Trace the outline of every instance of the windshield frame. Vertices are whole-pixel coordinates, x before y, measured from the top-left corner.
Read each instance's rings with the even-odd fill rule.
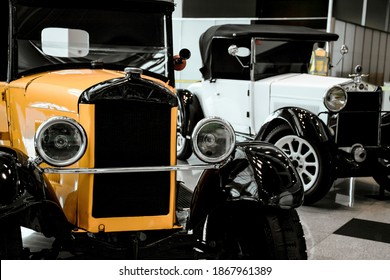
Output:
[[[162,52],[161,64],[163,69],[162,73],[153,73],[158,76],[160,74],[174,86],[173,60],[172,47],[173,42],[172,27],[172,14],[174,7],[173,2],[160,0],[155,1],[158,5],[152,5],[154,1],[148,0],[144,2],[140,0],[117,0],[111,1],[113,6],[108,7],[104,5],[97,5],[94,1],[89,8],[84,5],[80,6],[72,0],[68,3],[63,2],[51,1],[40,0],[36,1],[26,0],[10,0],[9,10],[10,20],[9,45],[8,82],[19,78],[25,75],[30,74],[59,69],[82,68],[89,66],[88,68],[96,68],[96,67],[123,71],[125,67],[134,67],[134,65],[124,63],[124,64],[115,62],[101,63],[95,60],[81,60],[73,59],[69,62],[38,64],[36,66],[20,71],[19,58],[18,50],[21,40],[26,38],[19,38],[21,22],[29,20],[27,18],[20,19],[19,13],[23,6],[22,4],[26,2],[29,9],[37,9],[36,11],[47,9],[61,10],[63,9],[70,13],[74,12],[79,13],[82,11],[87,13],[91,10],[96,13],[107,14],[118,14],[123,16],[118,26],[122,28],[122,32],[126,32],[131,35],[140,38],[141,34],[145,37],[141,30],[132,32],[131,26],[121,24],[126,21],[124,15],[131,17],[133,15],[138,14],[148,16],[152,21],[146,28],[160,33],[157,39],[153,38],[145,38],[144,46],[135,45],[134,47],[126,45],[115,45],[127,51],[129,55],[133,51],[138,51],[145,49],[145,53],[153,51]],[[103,19],[97,18],[96,21],[103,25],[118,21],[118,19]],[[142,27],[141,16],[139,16],[140,23],[133,29]],[[102,30],[92,30],[97,34]],[[107,28],[108,33],[113,28]],[[160,25],[154,26],[156,21]],[[132,53],[139,56],[139,52]],[[143,69],[150,73],[150,69]],[[45,22],[41,19],[44,27]],[[80,66],[75,62],[80,62]],[[130,5],[136,3],[138,5]],[[150,58],[151,54],[146,58]],[[146,19],[144,24],[147,24]],[[46,59],[46,56],[41,56]]]
[[[267,77],[275,76],[280,74],[293,73],[308,73],[309,66],[311,54],[315,43],[315,41],[310,41],[286,39],[277,38],[277,39],[272,38],[258,37],[251,37],[251,65],[250,70],[251,68],[250,75],[252,81],[260,80]],[[279,46],[287,45],[292,43],[301,44],[300,52],[305,52],[306,52],[305,61],[300,62],[303,71],[293,71],[290,69],[289,71],[285,71],[282,73],[270,73],[269,75],[262,73],[257,73],[256,69],[256,64],[260,64],[257,59],[262,53],[257,53],[258,47],[258,41],[275,43],[275,44],[279,43]],[[280,59],[281,55],[274,55],[273,58],[276,59]],[[296,53],[294,55],[290,55],[287,57],[293,58],[297,57]],[[270,48],[267,50],[275,50],[275,48]],[[275,61],[274,66],[277,66],[277,63]],[[291,68],[293,63],[290,63]],[[305,46],[308,49],[304,49]],[[304,55],[301,53],[300,56]],[[269,63],[272,64],[272,62]]]

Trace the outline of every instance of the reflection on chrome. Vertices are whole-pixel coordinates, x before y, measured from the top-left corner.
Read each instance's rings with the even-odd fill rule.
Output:
[[[46,168],[42,169],[43,173],[52,174],[56,173],[61,174],[89,174],[102,173],[100,174],[107,173],[123,173],[146,172],[153,172],[162,171],[160,172],[169,171],[187,171],[198,170],[215,169],[219,169],[221,165],[215,164],[210,164],[206,165],[186,165],[164,166],[157,166],[135,167],[111,168]]]

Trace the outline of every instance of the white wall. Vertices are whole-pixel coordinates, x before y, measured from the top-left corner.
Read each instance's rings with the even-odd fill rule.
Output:
[[[183,0],[174,0],[175,5],[175,9],[172,16],[174,18],[181,18],[182,16],[182,6]]]

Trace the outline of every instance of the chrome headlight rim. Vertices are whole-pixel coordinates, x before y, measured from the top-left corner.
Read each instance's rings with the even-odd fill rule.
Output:
[[[207,117],[199,121],[196,125],[193,131],[192,136],[192,144],[194,153],[198,158],[204,162],[209,163],[220,163],[226,160],[233,152],[235,148],[236,138],[234,130],[230,123],[223,119],[215,116],[210,116],[212,117]],[[215,157],[210,157],[204,154],[198,146],[198,138],[202,129],[210,123],[215,123],[220,125],[225,128],[228,134],[228,140],[231,144],[222,155]]]
[[[57,167],[62,167],[69,166],[77,162],[85,153],[87,146],[87,138],[86,133],[83,127],[75,120],[71,118],[62,116],[58,116],[50,118],[42,123],[38,128],[35,135],[34,140],[35,149],[38,157],[44,162],[50,165]],[[80,145],[77,151],[74,155],[67,159],[63,159],[59,160],[51,157],[45,152],[45,148],[43,145],[42,139],[46,131],[54,126],[59,125],[64,125],[64,124],[72,127],[78,132],[80,139]]]
[[[330,111],[335,113],[339,112],[344,109],[346,105],[348,100],[348,96],[346,91],[342,86],[336,85],[337,86],[333,86],[327,90],[323,99],[324,104],[326,108]],[[336,91],[343,92],[344,99],[341,103],[338,98],[333,98],[332,95],[334,95]],[[338,101],[338,104],[335,102],[334,101]]]

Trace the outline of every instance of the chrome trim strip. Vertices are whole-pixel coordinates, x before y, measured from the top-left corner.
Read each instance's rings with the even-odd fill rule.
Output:
[[[111,168],[46,168],[42,169],[43,173],[52,174],[93,174],[114,173],[124,173],[147,172],[152,172],[175,171],[189,171],[196,170],[217,169],[221,168],[219,164],[209,164],[205,165],[185,165],[165,166],[135,167]]]

